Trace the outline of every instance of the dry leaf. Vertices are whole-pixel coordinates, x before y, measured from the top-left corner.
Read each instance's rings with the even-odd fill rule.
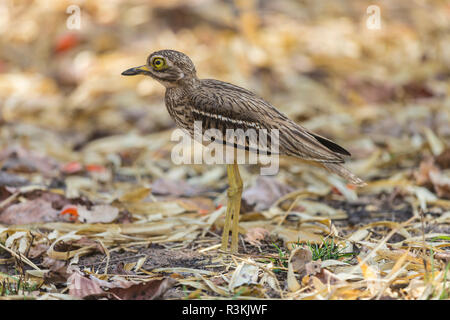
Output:
[[[92,280],[85,276],[79,271],[74,271],[67,280],[67,284],[69,289],[69,294],[76,297],[81,298],[88,296],[101,294],[105,293],[97,282]]]
[[[85,223],[110,223],[117,219],[119,214],[119,210],[115,207],[108,205],[98,205],[94,206],[89,209],[81,205],[76,206],[78,215],[78,220]],[[63,210],[64,211],[65,207]]]
[[[376,271],[370,266],[365,263],[363,263],[361,259],[358,256],[357,258],[364,278],[367,282],[367,287],[369,291],[372,295],[379,291],[381,288],[381,283],[380,281],[378,272]]]
[[[238,265],[238,266],[234,272],[228,286],[230,291],[233,291],[234,288],[244,285],[251,284],[256,284],[258,279],[258,275],[259,269],[257,266],[243,262]]]
[[[281,183],[276,179],[272,177],[258,176],[254,184],[251,188],[246,189],[242,194],[242,200],[244,201],[249,205],[254,207],[253,210],[256,211],[261,211],[265,210],[269,208],[280,198],[288,193],[293,191],[292,187],[285,185]]]
[[[294,292],[300,289],[300,285],[297,280],[294,273],[298,273],[302,277],[306,272],[306,265],[312,261],[312,254],[310,250],[306,248],[298,247],[292,251],[288,263],[288,273],[287,277],[288,287],[290,291]]]
[[[143,188],[137,188],[126,192],[119,197],[119,201],[122,202],[137,202],[141,201],[147,197],[150,193],[151,189],[146,187],[141,187]]]
[[[255,246],[260,246],[261,244],[260,240],[264,240],[265,237],[269,235],[269,231],[263,228],[255,227],[257,228],[252,228],[248,229],[246,234],[244,240]]]
[[[13,224],[17,225],[34,223],[43,222],[47,222],[56,221],[60,220],[57,210],[53,209],[52,205],[50,202],[40,199],[36,199],[17,204],[12,205],[10,206],[0,214],[0,223],[9,224],[9,225]]]
[[[179,197],[183,196],[188,197],[199,195],[205,192],[205,188],[200,187],[192,185],[182,180],[173,180],[161,178],[157,180],[152,184],[152,193],[156,195],[169,195]]]
[[[125,300],[153,300],[162,298],[165,293],[176,283],[176,280],[172,278],[166,278],[159,280],[151,280],[147,282],[132,285],[127,288],[111,288],[108,292],[112,293],[119,298]]]
[[[450,199],[450,175],[446,175],[445,176],[443,172],[430,172],[429,176],[431,181],[432,182],[438,196],[442,198]]]

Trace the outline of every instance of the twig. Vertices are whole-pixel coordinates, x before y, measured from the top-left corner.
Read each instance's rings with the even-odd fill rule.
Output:
[[[0,242],[0,248],[1,248],[7,251],[16,258],[23,259],[23,261],[34,269],[40,271],[42,270],[38,267],[26,257],[21,254],[20,252],[18,253],[6,247],[2,244]]]

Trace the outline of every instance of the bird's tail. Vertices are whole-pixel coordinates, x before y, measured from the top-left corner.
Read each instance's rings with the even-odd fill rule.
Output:
[[[343,165],[339,163],[321,163],[323,166],[331,172],[335,173],[345,179],[352,184],[359,186],[363,186],[367,185],[365,182],[354,174]]]

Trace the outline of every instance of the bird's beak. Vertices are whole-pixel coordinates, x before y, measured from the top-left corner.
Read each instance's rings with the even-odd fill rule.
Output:
[[[146,65],[142,65],[142,66],[131,68],[123,72],[122,71],[122,75],[127,76],[132,76],[140,74],[144,74],[150,72],[150,71]]]

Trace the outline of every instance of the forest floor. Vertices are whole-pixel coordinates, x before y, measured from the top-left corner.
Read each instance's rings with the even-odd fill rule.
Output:
[[[237,2],[234,8],[224,1],[133,1],[123,2],[90,1],[81,8],[84,21],[80,30],[67,30],[65,0],[49,7],[38,1],[15,5],[0,40],[0,299],[449,299],[450,219],[450,87],[449,7],[446,1],[435,0],[420,4],[407,1],[381,1],[382,29],[370,31],[365,24],[369,2],[333,1],[334,6],[323,6],[323,1]],[[225,165],[176,165],[170,160],[175,142],[170,139],[175,126],[164,105],[164,88],[151,78],[119,76],[122,71],[145,63],[147,54],[163,47],[187,52],[196,65],[199,77],[228,81],[256,92],[303,126],[335,141],[353,153],[346,166],[367,182],[367,186],[356,188],[318,167],[288,159],[280,159],[278,175],[261,177],[259,165],[240,165],[244,186],[239,228],[239,252],[233,255],[220,249],[226,206],[227,177]],[[41,25],[39,33],[28,27]]]

